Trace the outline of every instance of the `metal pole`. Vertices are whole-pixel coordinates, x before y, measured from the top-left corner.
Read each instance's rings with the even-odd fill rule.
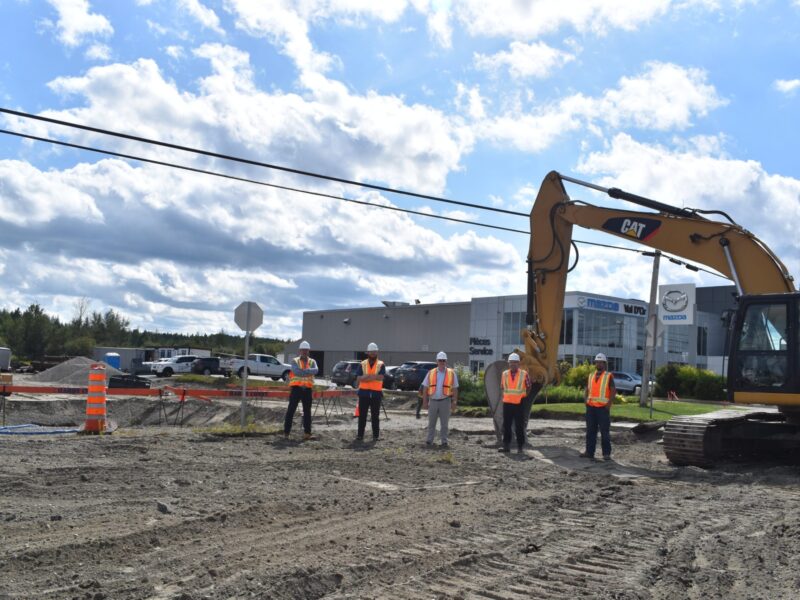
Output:
[[[246,409],[247,387],[249,364],[248,358],[249,352],[249,342],[250,332],[247,330],[245,337],[244,363],[243,380],[240,414],[241,412],[240,424],[243,430],[245,426],[245,413]],[[247,321],[249,324],[250,318],[250,306],[248,303],[247,310]]]
[[[655,347],[657,332],[657,303],[658,281],[661,252],[657,250],[652,254],[654,255],[647,325],[646,339],[642,379],[642,385],[640,391],[640,407],[647,407],[647,398],[650,385],[650,378],[651,370],[654,366]],[[651,397],[650,406],[651,418],[652,416],[652,394]]]

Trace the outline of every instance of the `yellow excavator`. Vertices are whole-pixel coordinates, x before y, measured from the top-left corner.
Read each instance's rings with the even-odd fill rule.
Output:
[[[738,307],[732,321],[727,380],[728,400],[736,404],[775,405],[779,408],[760,412],[725,410],[698,416],[676,417],[666,423],[663,441],[667,458],[675,464],[705,466],[734,456],[767,454],[800,457],[800,295],[795,289],[792,276],[776,255],[759,239],[721,211],[678,208],[613,188],[609,189],[553,172],[545,177],[530,215],[531,238],[528,259],[527,327],[521,332],[525,349],[520,359],[534,381],[533,398],[545,385],[558,383],[557,354],[574,225],[603,232],[708,266],[735,282]],[[563,182],[584,186],[653,211],[641,212],[603,208],[569,198]]]

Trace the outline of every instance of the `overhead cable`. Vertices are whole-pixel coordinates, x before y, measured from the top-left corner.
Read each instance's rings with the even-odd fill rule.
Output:
[[[214,158],[296,174],[379,191],[468,207],[483,210],[518,216],[529,217],[526,213],[449,199],[375,184],[371,184],[313,172],[210,151],[171,143],[71,122],[0,107],[0,112],[16,116],[83,130],[91,132],[197,154]]]
[[[120,158],[237,181],[297,193],[304,194],[377,208],[475,226],[490,229],[498,230],[530,236],[530,232],[523,230],[450,217],[392,206],[383,205],[327,193],[266,182],[209,170],[123,153],[108,150],[4,129],[0,129],[0,134],[7,135]],[[648,255],[648,251],[626,247],[574,239],[573,243],[626,251],[641,254]],[[727,278],[713,271],[692,265],[666,255],[662,254],[674,263],[683,265],[692,270],[700,270],[719,277]],[[523,213],[518,213],[523,216],[528,216]]]

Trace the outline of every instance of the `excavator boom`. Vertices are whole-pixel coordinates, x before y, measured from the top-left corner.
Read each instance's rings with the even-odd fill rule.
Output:
[[[522,358],[535,381],[545,385],[558,382],[557,359],[559,338],[574,225],[600,231],[708,266],[734,281],[740,295],[750,295],[794,292],[793,281],[786,268],[768,247],[751,233],[733,222],[723,222],[706,219],[699,211],[674,207],[615,189],[609,190],[552,172],[544,179],[531,212],[531,238],[528,259],[528,299],[526,328],[522,333],[526,357]],[[570,199],[563,184],[565,180],[604,191],[617,198],[655,209],[660,212],[641,212],[603,208]]]
[[[782,414],[772,412],[744,415],[731,410],[692,417],[676,417],[666,425],[664,443],[668,458],[678,464],[709,465],[719,458],[747,449],[800,457],[800,297],[784,264],[761,240],[739,225],[723,212],[678,208],[614,188],[608,189],[552,172],[545,177],[531,212],[531,236],[528,260],[528,286],[526,328],[520,333],[524,344],[521,361],[535,382],[530,402],[543,386],[560,382],[557,366],[558,348],[574,226],[597,230],[704,265],[731,279],[737,287],[739,306],[732,329],[732,345],[728,377],[728,398],[734,402],[778,405]],[[612,197],[645,207],[654,212],[631,211],[605,208],[570,199],[564,186],[565,181],[602,191]],[[706,215],[723,217],[716,221]],[[499,362],[489,367],[499,370]],[[487,369],[487,393],[490,386]]]

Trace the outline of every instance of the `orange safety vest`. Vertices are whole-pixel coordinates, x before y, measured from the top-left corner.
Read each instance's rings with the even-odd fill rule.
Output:
[[[290,370],[289,377],[289,386],[296,386],[313,388],[314,375],[300,376],[296,375]],[[308,358],[304,367],[301,363],[301,357],[296,357],[294,361],[300,369],[304,369],[313,368],[315,365],[314,359]]]
[[[452,396],[452,390],[451,390],[455,376],[453,369],[449,368],[446,368],[445,376],[442,388],[442,392],[444,397]],[[435,392],[437,387],[438,367],[431,370],[427,376],[428,382],[428,392],[430,398]]]
[[[511,404],[520,404],[522,400],[527,394],[526,382],[527,376],[527,372],[522,369],[518,369],[516,377],[512,376],[510,369],[504,371],[501,378],[501,382],[503,395],[503,402]]]
[[[587,401],[588,406],[598,407],[602,408],[607,406],[611,398],[611,384],[613,381],[613,376],[607,371],[603,371],[602,375],[598,378],[596,372],[589,376],[588,383],[589,393]]]
[[[365,375],[371,375],[378,374],[381,368],[384,364],[381,360],[375,360],[374,368],[370,369],[369,362],[368,359],[361,362],[362,374]],[[359,384],[359,390],[378,391],[382,391],[383,381],[361,381]]]

